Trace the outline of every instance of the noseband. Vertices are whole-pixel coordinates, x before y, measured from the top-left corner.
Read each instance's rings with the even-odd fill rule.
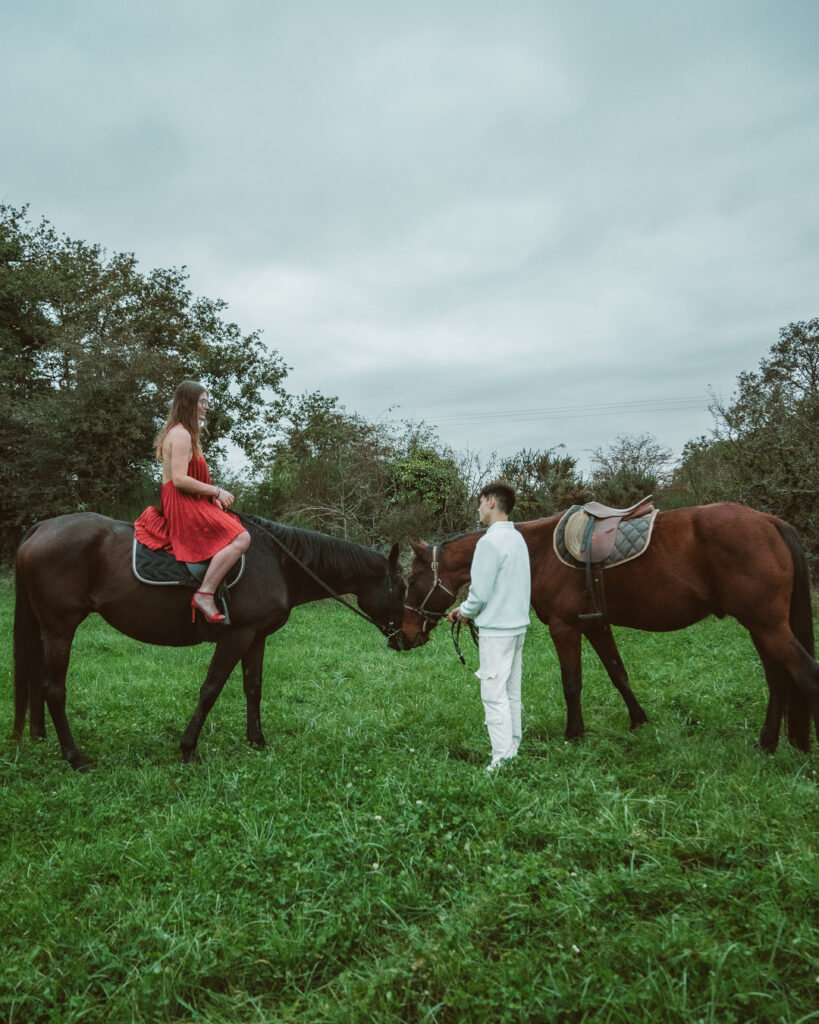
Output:
[[[441,582],[438,571],[439,567],[438,557],[439,545],[434,545],[432,553],[431,569],[433,573],[433,583],[420,605],[416,607],[404,604],[405,609],[419,614],[423,619],[422,633],[429,631],[441,618],[445,617],[446,612],[434,612],[426,609],[426,605],[431,596],[437,589],[441,589],[454,600],[456,596],[452,591]]]

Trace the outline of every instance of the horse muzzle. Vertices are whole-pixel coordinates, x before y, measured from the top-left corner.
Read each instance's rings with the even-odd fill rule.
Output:
[[[388,645],[391,649],[403,651],[422,646],[429,640],[429,633],[420,631],[412,637],[402,630],[389,639]]]

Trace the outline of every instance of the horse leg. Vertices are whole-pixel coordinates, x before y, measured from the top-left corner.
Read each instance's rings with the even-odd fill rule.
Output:
[[[216,701],[232,671],[243,656],[256,633],[248,635],[246,631],[240,632],[229,626],[230,635],[218,641],[204,682],[200,690],[199,697],[195,710],[181,738],[180,744],[184,763],[190,763],[196,759],[196,747],[200,733],[208,714]]]
[[[809,752],[811,737],[811,722],[812,720],[819,739],[819,664],[806,653],[800,644],[799,649],[800,670],[794,683],[787,687],[785,713],[788,740],[792,745],[805,752]]]
[[[623,699],[628,709],[630,720],[630,727],[633,729],[649,720],[644,710],[637,700],[630,686],[628,674],[620,655],[611,628],[608,624],[590,624],[586,626],[585,635],[605,668],[611,681]]]
[[[581,738],[585,732],[581,703],[582,680],[581,633],[564,622],[550,622],[548,626],[559,660],[561,672],[561,679],[566,706],[567,716],[565,735],[567,739]]]
[[[87,771],[87,764],[82,753],[76,745],[65,713],[66,697],[66,678],[74,632],[73,630],[68,633],[60,633],[49,631],[43,633],[43,649],[44,671],[42,683],[42,697],[36,693],[36,681],[32,690],[31,705],[32,713],[31,728],[35,725],[33,712],[38,701],[45,699],[60,745],[63,758],[74,768],[83,772]],[[42,736],[45,731],[42,725]]]
[[[260,633],[242,658],[243,685],[246,702],[247,720],[247,739],[250,744],[258,748],[265,748],[266,742],[262,731],[260,707],[262,688],[262,670],[266,637]]]
[[[769,753],[775,752],[778,744],[782,721],[786,713],[787,699],[787,690],[792,684],[786,672],[766,655],[765,652],[751,635],[763,665],[769,694],[764,723],[760,734],[759,743],[761,749]]]
[[[44,681],[42,676],[31,681],[29,701],[29,735],[32,740],[46,740]]]
[[[819,664],[815,661],[787,628],[772,629],[757,629],[751,632],[752,639],[763,664],[770,693],[767,714],[759,742],[763,749],[773,752],[777,744],[783,713],[786,718],[789,743],[806,752],[809,750],[811,717],[816,721],[819,710]]]

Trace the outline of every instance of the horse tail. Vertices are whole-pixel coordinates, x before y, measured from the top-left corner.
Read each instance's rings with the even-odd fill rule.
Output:
[[[795,528],[788,523],[780,520],[775,524],[790,553],[794,571],[791,595],[789,618],[791,630],[798,641],[811,658],[815,658],[815,640],[811,598],[809,569],[802,542]],[[789,737],[802,749],[807,749],[810,739],[811,701],[809,693],[789,678],[785,687],[786,699],[786,717]],[[819,721],[816,729],[819,733]]]
[[[778,530],[790,552],[793,564],[794,576],[791,595],[790,616],[790,627],[799,642],[811,657],[815,658],[815,644],[810,585],[810,575],[804,549],[798,533],[789,523],[780,520],[777,524]]]
[[[14,699],[15,711],[13,737],[18,740],[22,737],[27,711],[30,711],[30,734],[37,738],[45,738],[45,710],[43,692],[44,663],[41,630],[29,597],[27,586],[18,560],[15,576],[16,593],[15,598],[15,612],[13,632],[14,640]],[[24,540],[34,532],[30,530]]]

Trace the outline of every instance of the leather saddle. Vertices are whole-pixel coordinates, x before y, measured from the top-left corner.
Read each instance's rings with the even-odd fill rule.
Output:
[[[629,508],[619,509],[606,506],[598,502],[591,502],[584,505],[570,515],[566,522],[564,530],[564,539],[567,550],[572,557],[583,563],[597,564],[605,561],[613,551],[621,522],[651,514],[654,510],[652,495],[648,495]]]
[[[635,558],[644,552],[648,546],[657,512],[652,502],[652,494],[628,508],[620,509],[593,502],[570,508],[561,518],[554,532],[553,545],[557,557],[565,564],[573,568],[586,570],[586,598],[591,606],[591,612],[579,615],[580,620],[606,618],[602,570]]]

